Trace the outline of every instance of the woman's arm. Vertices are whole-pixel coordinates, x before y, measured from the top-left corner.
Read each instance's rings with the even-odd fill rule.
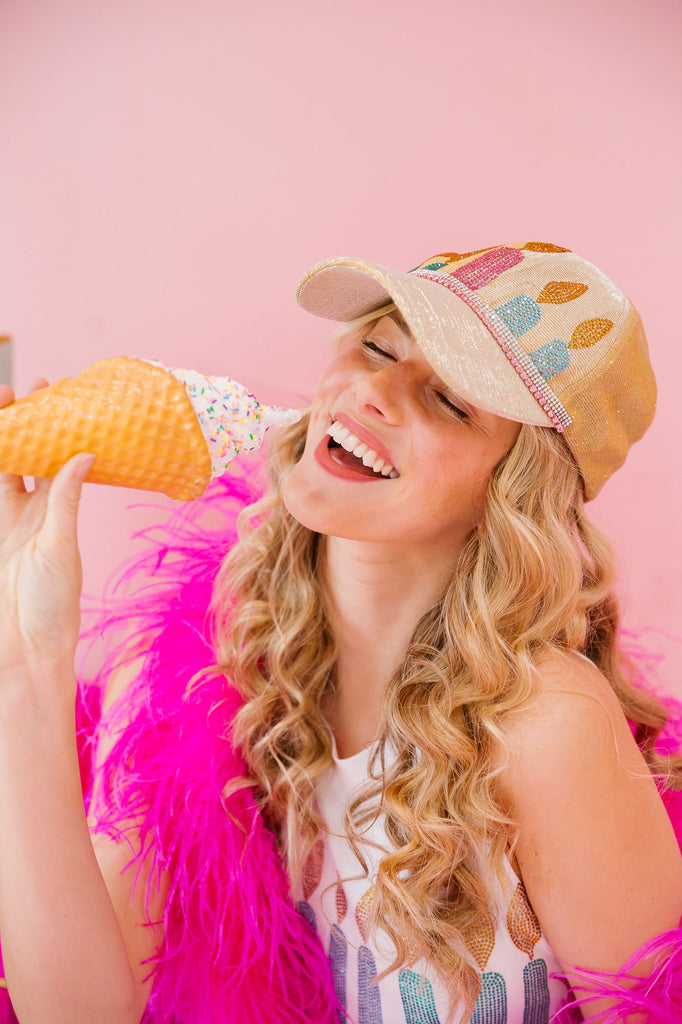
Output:
[[[63,714],[26,707],[8,716],[4,707],[0,730],[0,927],[5,974],[13,1004],[23,1024],[92,1023],[138,1024],[148,995],[134,968],[136,951],[131,936],[136,932],[129,908],[131,881],[118,874],[131,853],[111,844],[98,850],[101,866],[91,843],[84,812],[73,725]],[[66,679],[55,678],[56,686],[65,685]]]
[[[671,826],[651,775],[634,741],[618,701],[606,679],[593,666],[575,655],[554,657],[542,666],[540,691],[529,709],[510,723],[511,756],[505,774],[505,793],[520,830],[516,853],[525,888],[547,938],[557,955],[568,964],[602,972],[616,972],[645,941],[679,925],[682,914],[682,858]],[[584,1006],[585,1015],[606,1009],[605,1003]]]
[[[133,823],[121,841],[112,839],[107,833],[98,829],[96,820],[89,822],[93,848],[122,932],[129,960],[142,995],[142,1006],[146,1004],[152,985],[150,960],[162,945],[164,937],[163,920],[167,883],[165,875],[155,876],[155,884],[148,888],[150,866],[148,861],[141,864],[137,856],[140,848],[137,831]],[[140,657],[117,668],[108,679],[102,705],[102,715],[104,719],[120,698],[125,699],[126,691],[142,669],[144,659]],[[108,727],[98,739],[94,759],[94,791],[91,803],[96,803],[96,793],[99,785],[98,770],[107,758],[126,723],[125,716],[117,715],[117,728]]]
[[[7,984],[22,1024],[136,1023],[141,1019],[148,994],[139,972],[139,908],[127,909],[134,872],[120,877],[120,869],[131,857],[126,848],[100,848],[96,857],[87,826],[79,778],[74,721],[75,682],[73,660],[79,624],[80,563],[76,535],[76,515],[82,481],[89,469],[87,457],[78,457],[67,464],[53,482],[37,481],[34,493],[27,493],[20,477],[0,476],[0,673],[0,931]]]

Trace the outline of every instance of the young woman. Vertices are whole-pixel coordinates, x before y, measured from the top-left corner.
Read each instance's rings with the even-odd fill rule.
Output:
[[[436,1024],[447,1020],[510,1024],[548,1021],[566,1000],[565,973],[587,1017],[634,1022],[677,1019],[682,948],[682,857],[659,791],[676,784],[679,763],[656,752],[667,713],[657,698],[634,686],[619,650],[610,548],[582,511],[652,420],[656,392],[640,320],[626,297],[596,268],[558,246],[529,243],[434,258],[407,274],[349,258],[318,264],[299,284],[299,302],[313,313],[346,322],[305,419],[271,439],[269,492],[240,516],[240,540],[227,552],[204,549],[173,565],[178,584],[144,607],[148,616],[108,681],[89,826],[83,809],[73,715],[80,579],[75,527],[79,491],[93,460],[84,454],[28,495],[20,479],[4,478],[0,508],[3,621],[0,625],[0,929],[7,982],[20,1022],[242,1021],[347,1019],[364,1024]],[[211,651],[200,630],[211,590]]]

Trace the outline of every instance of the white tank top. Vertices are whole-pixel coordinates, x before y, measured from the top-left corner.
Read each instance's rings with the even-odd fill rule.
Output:
[[[376,986],[371,981],[391,964],[393,946],[385,932],[369,936],[365,925],[373,896],[372,884],[382,853],[368,844],[363,849],[369,865],[366,877],[343,831],[344,814],[349,801],[366,784],[371,750],[366,749],[351,757],[339,759],[334,749],[334,762],[320,782],[318,793],[319,809],[330,833],[317,841],[305,866],[298,908],[317,931],[330,957],[337,996],[352,1024],[441,1024],[462,1019],[463,1007],[457,1007],[453,1016],[448,1016],[449,996],[435,974],[428,975],[422,960],[389,974]],[[565,984],[548,976],[561,970],[558,960],[543,936],[536,917],[529,904],[522,883],[506,861],[513,894],[505,905],[500,885],[494,896],[502,909],[497,918],[481,922],[468,939],[473,960],[481,974],[481,990],[469,1024],[546,1024],[564,999]],[[384,831],[384,816],[380,814],[364,834],[387,850],[391,847]]]

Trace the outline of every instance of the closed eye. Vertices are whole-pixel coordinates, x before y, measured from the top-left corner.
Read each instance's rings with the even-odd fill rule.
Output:
[[[396,361],[396,357],[389,352],[383,349],[372,340],[368,338],[363,338],[362,343],[363,347],[372,351],[393,361]]]
[[[436,391],[435,393],[440,403],[449,411],[458,418],[462,420],[469,420],[468,414],[451,400],[446,394]],[[371,339],[367,337],[361,339],[363,347],[371,351],[376,354],[394,362],[398,361],[396,356],[384,349]]]
[[[442,404],[447,407],[447,409],[451,411],[459,418],[464,420],[468,419],[467,413],[455,404],[444,394],[440,392],[436,392],[437,397]]]

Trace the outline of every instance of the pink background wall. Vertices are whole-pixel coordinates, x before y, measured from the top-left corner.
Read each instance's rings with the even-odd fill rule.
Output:
[[[292,298],[295,281],[309,264],[330,254],[360,255],[406,268],[440,250],[468,250],[503,241],[551,240],[574,249],[601,267],[630,293],[644,316],[660,381],[660,409],[655,426],[593,506],[593,515],[611,534],[623,559],[622,590],[628,623],[682,633],[682,575],[679,387],[680,217],[681,7],[670,0],[476,1],[347,0],[335,5],[308,0],[250,5],[221,0],[5,0],[0,9],[0,225],[0,332],[14,337],[16,385],[22,394],[36,373],[55,379],[113,354],[154,355],[168,362],[232,374],[271,401],[290,402],[308,393],[321,363],[326,326],[298,310]],[[82,530],[87,590],[96,595],[116,562],[133,550],[128,535],[152,517],[148,509],[127,509],[141,494],[89,486],[84,499]],[[682,678],[681,645],[668,641],[671,652],[664,675],[672,686]]]

